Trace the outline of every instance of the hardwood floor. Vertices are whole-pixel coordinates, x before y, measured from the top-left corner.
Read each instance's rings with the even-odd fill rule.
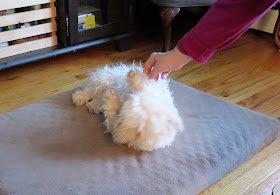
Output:
[[[172,72],[170,77],[175,80],[218,97],[234,103],[262,113],[272,117],[280,119],[280,54],[274,47],[271,35],[253,31],[249,31],[243,35],[234,43],[225,49],[216,53],[206,64],[200,64],[194,61],[176,72]],[[84,84],[88,78],[87,73],[106,64],[118,63],[119,61],[130,63],[134,61],[138,64],[145,61],[153,51],[159,51],[161,47],[161,40],[159,34],[140,34],[134,37],[133,46],[131,50],[123,52],[119,52],[115,50],[112,43],[108,43],[96,46],[76,52],[37,62],[22,66],[0,71],[0,113],[6,112],[56,94],[75,88]],[[275,185],[280,182],[280,136],[276,140],[246,162],[225,176],[216,183],[200,194],[272,194],[272,190]],[[174,35],[173,46],[181,35]]]

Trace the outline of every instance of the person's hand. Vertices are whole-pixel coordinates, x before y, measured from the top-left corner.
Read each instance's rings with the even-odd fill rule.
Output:
[[[184,65],[191,61],[192,59],[191,57],[183,54],[175,47],[174,49],[166,53],[157,53],[155,52],[151,54],[149,58],[146,62],[144,66],[144,73],[148,74],[149,79],[153,79],[158,80],[159,74],[162,73],[161,78],[164,79],[169,75],[172,70],[177,70],[181,69]]]

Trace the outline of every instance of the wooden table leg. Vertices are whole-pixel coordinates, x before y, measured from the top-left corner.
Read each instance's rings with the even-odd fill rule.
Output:
[[[179,13],[180,9],[181,8],[169,7],[161,7],[160,11],[160,15],[162,20],[163,32],[163,50],[161,51],[165,52],[169,51],[170,47],[171,39],[171,29],[173,20],[178,13]]]
[[[280,28],[280,3],[279,1],[276,5],[277,10],[278,8],[279,15],[278,13],[278,18],[274,29],[273,36],[274,42],[278,50],[280,50],[280,36],[279,34],[280,30],[279,32]]]

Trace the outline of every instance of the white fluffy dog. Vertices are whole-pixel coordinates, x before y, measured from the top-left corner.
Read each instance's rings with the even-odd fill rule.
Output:
[[[82,90],[77,91],[72,95],[73,103],[78,106],[86,105],[90,113],[100,113],[104,112],[105,119],[105,124],[108,132],[112,134],[114,142],[121,144],[125,144],[137,150],[149,151],[167,146],[172,143],[177,132],[183,130],[183,123],[173,102],[173,98],[168,86],[169,80],[163,79],[156,81],[148,79],[147,75],[142,72],[142,68],[134,65],[129,66],[121,64],[116,66],[100,68],[90,74],[91,82]]]

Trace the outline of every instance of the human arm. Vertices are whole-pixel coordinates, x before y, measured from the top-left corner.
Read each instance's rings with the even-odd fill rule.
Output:
[[[161,78],[163,79],[167,77],[172,70],[177,70],[181,69],[184,65],[191,61],[192,59],[190,56],[183,54],[179,51],[177,47],[174,48],[174,49],[166,53],[162,53],[156,52],[152,53],[149,58],[146,62],[144,68],[144,72],[148,75],[150,79],[154,79],[157,80],[158,78],[159,73],[162,73]]]
[[[151,79],[156,78],[159,73],[163,73],[161,78],[165,78],[171,71],[180,69],[192,59],[203,64],[218,50],[222,49],[232,43],[238,38],[256,21],[261,17],[275,4],[280,0],[218,0],[209,10],[199,22],[192,30],[185,34],[183,38],[177,43],[177,47],[173,50],[165,54],[159,53],[153,53],[147,61],[144,67],[144,71]]]

